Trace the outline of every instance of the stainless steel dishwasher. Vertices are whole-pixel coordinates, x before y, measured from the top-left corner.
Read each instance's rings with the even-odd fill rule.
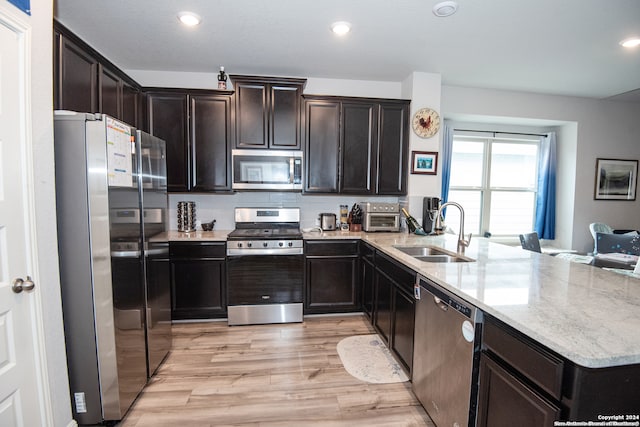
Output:
[[[415,289],[416,303],[413,370],[413,390],[427,412],[438,427],[466,427],[475,425],[477,401],[477,382],[482,316],[481,311],[422,276],[418,276],[418,284]]]

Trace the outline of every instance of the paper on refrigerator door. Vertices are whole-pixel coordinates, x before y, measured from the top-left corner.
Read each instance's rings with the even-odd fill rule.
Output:
[[[128,187],[133,187],[132,160],[132,151],[135,146],[131,128],[127,125],[111,118],[107,118],[106,123],[107,129],[106,133],[107,139],[107,161],[109,186]]]

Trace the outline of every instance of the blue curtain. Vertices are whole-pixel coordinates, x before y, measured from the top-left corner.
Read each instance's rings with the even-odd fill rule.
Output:
[[[556,136],[555,132],[549,132],[546,137],[541,137],[540,151],[540,158],[538,166],[538,190],[536,200],[536,207],[535,230],[540,238],[545,239],[555,239],[555,218],[556,196],[556,169],[557,165],[556,152]]]
[[[453,127],[445,121],[443,129],[443,138],[441,154],[442,175],[441,190],[441,205],[448,201],[448,195],[449,191],[452,153],[452,149],[454,133]]]

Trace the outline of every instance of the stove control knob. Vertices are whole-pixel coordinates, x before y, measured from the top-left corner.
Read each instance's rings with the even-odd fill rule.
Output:
[[[283,242],[279,242],[279,246],[281,247],[285,244]]]
[[[240,248],[242,248],[243,244],[241,243],[237,243],[237,247]]]
[[[293,246],[293,242],[288,242],[288,246],[291,247]]]
[[[266,243],[265,241],[263,244],[263,248],[264,246],[266,248],[268,245],[267,241]]]
[[[252,247],[252,243],[250,242],[249,242],[247,243],[247,247],[250,247],[248,248]]]

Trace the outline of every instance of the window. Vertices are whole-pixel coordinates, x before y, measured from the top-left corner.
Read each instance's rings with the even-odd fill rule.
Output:
[[[456,131],[453,139],[450,182],[448,200],[460,203],[465,208],[465,232],[481,235],[488,231],[495,236],[506,236],[515,235],[532,230],[534,225],[535,213],[539,143],[537,136],[468,132]],[[446,223],[456,229],[459,222],[459,212],[455,209],[448,209]]]

